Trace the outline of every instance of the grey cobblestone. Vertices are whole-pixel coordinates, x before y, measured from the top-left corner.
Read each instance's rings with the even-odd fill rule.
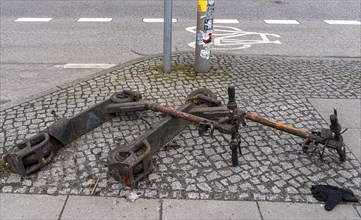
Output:
[[[0,113],[0,154],[26,137],[30,137],[51,124],[54,119],[50,113],[53,109],[60,117],[71,116],[108,97],[115,91],[131,89],[140,91],[145,99],[157,101],[172,107],[180,106],[188,94],[195,89],[204,86],[215,92],[224,104],[227,100],[227,86],[232,85],[236,86],[238,104],[248,111],[308,130],[313,130],[328,126],[306,98],[361,98],[361,62],[351,59],[284,58],[263,56],[245,57],[236,57],[232,55],[213,55],[212,60],[212,71],[207,74],[197,74],[192,71],[176,72],[166,75],[156,72],[152,66],[162,64],[162,57],[153,58],[97,77],[70,87],[5,110]],[[155,171],[137,186],[143,198],[174,198],[275,201],[316,202],[310,194],[309,188],[314,184],[327,184],[348,187],[361,197],[360,162],[347,150],[347,161],[342,164],[338,163],[338,155],[326,149],[325,162],[321,162],[317,156],[302,153],[301,145],[302,139],[250,122],[247,127],[241,129],[243,156],[239,157],[240,167],[232,168],[231,163],[228,136],[216,132],[214,138],[199,137],[196,127],[192,125],[180,133],[175,139],[179,147],[162,149],[154,155]],[[126,144],[149,128],[139,117],[144,116],[151,122],[159,121],[161,114],[151,112],[122,114],[90,132],[59,151],[51,164],[38,173],[23,179],[14,174],[8,175],[0,184],[0,192],[29,193],[70,194],[90,195],[94,183],[99,177],[99,182],[95,194],[101,196],[124,196],[133,189],[120,183],[108,175],[107,154],[115,145]],[[193,54],[180,54],[173,57],[173,62],[179,64],[192,64],[194,60]]]

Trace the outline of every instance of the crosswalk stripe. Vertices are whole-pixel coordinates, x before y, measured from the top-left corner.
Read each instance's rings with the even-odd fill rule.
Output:
[[[112,20],[112,18],[80,18],[79,17],[78,22],[111,22]]]
[[[263,20],[268,24],[301,24],[296,20]]]
[[[113,67],[114,66],[118,64],[102,64],[104,63],[93,64],[75,63],[67,63],[69,64],[60,65],[56,65],[53,67],[60,68],[72,68],[77,69],[75,68],[84,69],[105,69]]]
[[[18,18],[14,21],[17,22],[48,22],[52,20],[52,18],[29,18],[21,17],[23,18]]]
[[[330,24],[336,24],[351,25],[361,25],[361,22],[360,21],[352,20],[323,20],[325,23]]]

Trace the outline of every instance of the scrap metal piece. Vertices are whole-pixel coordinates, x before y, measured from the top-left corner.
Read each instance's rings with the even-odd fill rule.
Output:
[[[128,102],[112,103],[107,106],[105,110],[106,110],[106,112],[110,114],[119,113],[124,113],[128,112],[141,111],[148,110],[148,106],[147,108],[148,101],[142,101],[142,100],[140,101]]]
[[[115,93],[109,98],[70,118],[61,118],[39,134],[12,147],[4,159],[12,171],[16,172],[24,176],[39,170],[50,162],[57,150],[110,119],[117,113],[150,110],[161,112],[168,115],[131,143],[117,147],[111,151],[108,156],[109,170],[111,175],[129,185],[135,184],[151,172],[153,168],[152,155],[175,137],[181,131],[192,122],[198,126],[200,136],[209,130],[212,138],[213,131],[217,130],[222,133],[231,135],[230,147],[232,154],[232,166],[238,166],[238,150],[241,155],[240,145],[241,141],[239,130],[241,124],[245,126],[246,119],[307,139],[303,146],[304,152],[312,147],[316,148],[320,143],[325,147],[319,151],[321,160],[326,147],[337,150],[341,161],[345,161],[346,157],[345,148],[341,131],[342,127],[338,122],[336,109],[330,118],[331,124],[329,129],[323,129],[319,132],[310,132],[269,120],[253,114],[247,113],[238,108],[235,98],[235,87],[228,87],[228,93],[229,101],[227,105],[222,105],[213,92],[208,89],[197,89],[188,96],[186,103],[177,109],[162,106],[157,103],[141,100],[141,95],[137,92],[127,90]],[[58,118],[53,111],[54,118]]]
[[[110,98],[112,102],[111,104],[107,105],[105,112],[110,114],[119,113],[131,112],[138,111],[142,111],[147,110],[147,101],[142,101],[142,95],[136,91],[124,90],[121,92],[117,92],[113,94]]]
[[[59,118],[54,111],[51,112],[56,120],[54,123],[47,128],[36,135],[15,145],[9,149],[7,155],[5,155],[4,160],[12,171],[24,176],[28,175],[41,169],[51,161],[56,151],[88,132],[99,126],[113,117],[115,113],[129,110],[130,103],[137,103],[138,107],[141,98],[140,94],[134,91],[124,90],[125,91],[115,93],[108,99],[94,105],[70,118]],[[125,106],[117,106],[117,109],[111,112],[106,111],[107,108],[116,102]],[[139,108],[134,108],[134,110],[139,110]]]
[[[238,152],[242,155],[240,146],[241,138],[239,131],[240,126],[245,124],[245,118],[303,138],[317,138],[317,143],[321,143],[330,148],[338,149],[338,152],[344,152],[344,150],[338,146],[342,141],[342,137],[340,133],[341,127],[333,115],[330,129],[323,129],[320,134],[311,133],[297,128],[263,118],[254,114],[246,113],[237,107],[237,103],[235,99],[235,91],[234,87],[229,87],[228,91],[229,103],[225,106],[219,106],[218,102],[211,91],[206,89],[200,89],[196,90],[189,95],[187,100],[193,103],[192,107],[186,109],[175,109],[162,106],[157,103],[151,102],[146,103],[147,109],[164,113],[170,115],[159,123],[152,127],[152,129],[145,133],[128,145],[118,147],[109,153],[108,161],[111,175],[129,185],[135,184],[151,172],[152,167],[151,158],[152,153],[158,150],[169,141],[187,125],[185,124],[175,123],[174,120],[179,120],[185,123],[196,123],[200,135],[204,135],[205,132],[210,131],[212,138],[214,129],[226,134],[231,134],[230,148],[232,155],[232,166],[238,166]],[[145,147],[149,149],[138,155],[135,152]],[[169,123],[166,127],[164,123]]]
[[[309,137],[311,133],[294,127],[283,124],[279,122],[273,121],[259,116],[254,114],[246,113],[245,112],[244,118],[250,120],[264,125],[270,127],[277,129],[302,138],[306,138],[305,139]]]
[[[51,161],[54,155],[54,149],[52,149],[52,144],[50,141],[50,137],[48,133],[41,133],[32,137],[28,140],[26,140],[18,144],[15,148],[11,148],[7,155],[5,155],[4,160],[8,165],[11,171],[18,173],[23,176],[28,175],[39,170],[46,165]]]
[[[148,141],[145,139],[140,142],[138,142],[129,149],[120,147],[110,152],[109,153],[108,157],[109,171],[112,176],[119,180],[122,180],[126,185],[130,185],[141,180],[146,175],[151,172],[153,167],[151,157],[151,147]]]
[[[212,136],[214,128],[223,133],[232,135],[231,147],[232,149],[232,162],[235,167],[238,163],[238,159],[237,150],[240,146],[240,137],[238,130],[240,120],[236,109],[232,108],[232,113],[235,117],[225,123],[221,123],[217,121],[211,120],[187,113],[198,106],[217,106],[215,107],[206,107],[211,111],[212,108],[217,108],[219,102],[216,100],[216,96],[209,90],[205,89],[199,89],[192,92],[188,98],[186,104],[177,109],[162,106],[157,103],[147,102],[147,108],[154,111],[158,111],[169,115],[160,122],[151,126],[152,128],[132,142],[124,146],[120,146],[109,152],[108,158],[109,170],[110,174],[115,178],[123,182],[127,185],[132,185],[137,183],[152,171],[151,155],[170,141],[191,122],[196,123],[203,132],[210,130]],[[233,99],[230,100],[234,102],[234,88],[233,90]],[[139,149],[143,149],[147,148],[139,153]],[[196,96],[202,98],[193,98]],[[228,108],[228,115],[230,111]]]
[[[173,109],[168,107],[164,107],[156,103],[150,103],[152,102],[148,103],[148,108],[155,111],[159,111],[163,113],[164,113],[190,121],[195,123],[204,125],[208,128],[214,127],[214,128],[223,133],[230,134],[231,134],[235,133],[236,129],[233,125],[219,123],[218,121],[214,121],[194,115],[184,112]]]
[[[138,101],[142,99],[142,95],[139,93],[135,91],[128,90],[124,90],[120,92],[116,92],[109,98],[115,103],[125,103],[129,102]]]
[[[50,136],[60,142],[64,146],[90,131],[112,118],[112,116],[103,110],[113,102],[109,99],[108,99],[94,105],[87,109],[77,114],[70,118],[64,118],[60,119],[47,128],[45,131],[48,132]]]
[[[217,100],[217,95],[214,93],[209,89],[204,88],[200,88],[193,91],[188,95],[187,100],[187,101],[191,101],[193,102],[198,106],[205,104],[205,105],[210,107],[213,106],[221,106],[221,104],[222,104],[220,100]]]
[[[181,118],[171,116],[167,116],[160,121],[159,123],[153,124],[151,129],[144,133],[135,140],[126,145],[118,146],[109,152],[108,157],[109,173],[116,179],[123,182],[127,185],[132,185],[138,182],[151,172],[153,168],[152,159],[152,155],[173,139],[178,133],[191,123]],[[195,106],[193,103],[187,103],[176,109],[179,111],[188,111]]]
[[[330,116],[330,120],[331,124],[329,129],[323,128],[319,131],[313,131],[307,138],[307,139],[302,146],[302,149],[305,153],[310,151],[314,152],[317,150],[322,161],[323,159],[324,148],[328,148],[336,150],[339,155],[340,162],[344,162],[346,159],[346,150],[342,135],[347,129],[341,133],[342,127],[338,122],[337,113],[336,109],[334,109],[334,114]],[[318,144],[322,145],[321,149],[318,148]]]
[[[206,118],[208,119],[221,118],[227,117],[229,115],[229,111],[227,107],[228,106],[222,105],[224,106],[214,107],[196,107],[191,110],[190,113],[191,114]]]
[[[227,104],[227,109],[229,110],[229,114],[227,122],[235,127],[235,131],[236,132],[232,133],[232,138],[230,144],[231,153],[232,159],[232,165],[234,166],[238,166],[238,149],[241,155],[241,146],[240,148],[241,140],[239,130],[240,124],[242,120],[243,122],[243,117],[240,117],[237,112],[238,110],[237,104],[235,100],[235,88],[233,87],[228,87],[228,96],[229,100]]]

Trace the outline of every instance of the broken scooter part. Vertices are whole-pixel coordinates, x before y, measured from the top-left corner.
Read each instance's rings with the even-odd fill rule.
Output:
[[[107,107],[111,106],[116,103],[130,103],[138,101],[141,99],[141,94],[126,90],[125,90],[120,93],[115,93],[108,99],[94,105],[70,118],[59,118],[53,110],[52,113],[55,119],[55,122],[47,128],[36,135],[17,144],[9,149],[4,157],[4,160],[12,171],[21,175],[25,176],[37,171],[49,164],[56,152],[61,148],[88,132],[99,126],[116,115],[106,112]],[[124,108],[124,112],[128,112],[130,107],[126,106]],[[140,109],[139,104],[133,108]],[[120,112],[121,108],[117,110]]]
[[[345,161],[345,148],[342,137],[340,132],[341,128],[337,121],[337,113],[331,116],[332,119],[330,129],[322,129],[321,132],[309,132],[277,122],[269,120],[253,114],[247,113],[238,108],[235,99],[235,91],[233,87],[228,88],[229,101],[227,105],[222,105],[220,101],[216,100],[216,96],[209,90],[203,89],[197,90],[190,94],[185,105],[176,110],[168,107],[163,107],[156,103],[148,102],[148,109],[165,113],[169,115],[164,120],[152,126],[152,128],[130,143],[126,145],[119,146],[110,152],[108,158],[109,169],[112,176],[128,185],[135,184],[151,172],[152,168],[152,154],[168,142],[185,127],[185,121],[197,124],[200,136],[207,132],[213,136],[214,129],[222,133],[231,135],[231,140],[229,141],[232,157],[232,166],[238,166],[238,152],[241,154],[240,144],[241,140],[239,129],[241,125],[245,125],[245,119],[253,121],[288,133],[306,139],[303,145],[303,152],[308,151],[311,146],[315,149],[319,149],[318,146],[323,146],[322,151],[319,150],[319,155],[323,160],[323,152],[326,147],[337,150],[341,162]],[[191,101],[194,105],[185,111],[185,106],[189,106]],[[176,123],[171,121],[176,119],[181,120]],[[166,120],[170,124],[163,125]]]
[[[127,185],[131,185],[138,182],[152,171],[153,167],[152,160],[152,155],[173,139],[178,134],[191,123],[196,123],[200,136],[210,132],[212,138],[215,130],[232,136],[229,142],[232,156],[232,165],[237,167],[239,154],[241,150],[240,146],[241,138],[239,131],[241,125],[245,125],[246,120],[250,120],[300,137],[306,139],[302,149],[306,151],[318,151],[321,158],[326,147],[337,151],[341,161],[345,161],[345,148],[340,125],[337,120],[337,111],[331,117],[331,125],[329,129],[323,129],[319,132],[309,132],[266,119],[256,115],[245,112],[238,107],[235,98],[235,91],[233,87],[228,87],[228,105],[222,105],[213,92],[208,89],[197,89],[188,96],[185,103],[177,109],[162,106],[154,102],[142,100],[139,93],[127,90],[114,93],[111,97],[68,119],[64,118],[60,119],[39,134],[12,147],[4,159],[12,171],[24,176],[39,170],[50,162],[57,150],[110,119],[119,113],[150,110],[164,113],[168,115],[159,122],[151,126],[151,128],[133,141],[126,145],[118,146],[109,152],[108,159],[110,174]]]

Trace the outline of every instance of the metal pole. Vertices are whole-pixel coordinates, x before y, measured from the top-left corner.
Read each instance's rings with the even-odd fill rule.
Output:
[[[172,39],[172,8],[173,0],[164,0],[164,28],[163,47],[163,69],[164,73],[170,73],[171,71],[171,59]]]
[[[195,63],[194,67],[196,72],[202,73],[206,73],[210,70],[211,56],[211,46],[213,43],[213,24],[214,6],[215,0],[198,0],[197,22],[196,41],[195,59]]]

